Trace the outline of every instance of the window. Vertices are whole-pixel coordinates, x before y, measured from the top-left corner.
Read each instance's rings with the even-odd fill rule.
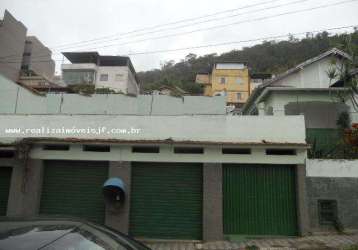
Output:
[[[204,153],[204,149],[200,147],[175,147],[174,149],[174,153],[177,154],[202,154]]]
[[[292,149],[266,149],[266,155],[296,155],[296,150]]]
[[[240,77],[236,79],[236,83],[239,84],[243,84],[243,82],[242,77],[241,79]]]
[[[318,207],[319,219],[319,223],[322,225],[331,225],[335,223],[337,219],[337,201],[335,200],[318,200]]]
[[[95,76],[94,71],[90,70],[64,70],[63,73],[63,81],[68,84],[93,84]]]
[[[110,152],[110,146],[108,145],[83,145],[83,151],[96,152]]]
[[[224,77],[220,77],[219,81],[221,85],[222,84],[225,84],[226,82],[226,78]]]
[[[15,156],[15,152],[11,150],[1,150],[0,153],[0,158],[13,158]]]
[[[71,147],[67,144],[49,144],[47,145],[43,145],[43,150],[47,150],[60,151],[68,151],[70,148]]]
[[[123,74],[116,74],[115,77],[115,81],[121,81],[123,78]]]
[[[255,83],[261,83],[264,81],[261,79],[253,79],[251,80]]]
[[[159,147],[157,146],[133,146],[132,149],[132,153],[159,153]]]
[[[240,100],[242,99],[242,94],[241,93],[237,93],[237,99]]]
[[[108,74],[101,74],[100,77],[100,81],[108,81]]]
[[[249,148],[222,148],[222,154],[251,154],[251,149]]]

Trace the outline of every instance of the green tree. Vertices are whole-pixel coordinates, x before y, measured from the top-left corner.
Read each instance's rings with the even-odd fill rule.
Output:
[[[142,90],[148,90],[161,84],[165,78],[168,83],[180,87],[190,93],[197,94],[200,88],[195,82],[195,77],[198,72],[209,72],[214,61],[219,60],[235,60],[247,62],[252,73],[266,73],[279,74],[296,65],[308,59],[318,55],[334,47],[339,47],[344,41],[348,34],[341,34],[331,35],[327,32],[323,32],[315,35],[311,34],[307,34],[304,38],[298,39],[291,35],[289,40],[285,41],[265,41],[260,44],[255,45],[251,47],[245,47],[241,49],[235,49],[231,51],[223,53],[220,55],[214,53],[200,56],[190,53],[177,63],[172,60],[163,63],[160,69],[156,69],[137,73],[142,83]],[[351,45],[358,45],[358,31],[354,30],[350,35]]]

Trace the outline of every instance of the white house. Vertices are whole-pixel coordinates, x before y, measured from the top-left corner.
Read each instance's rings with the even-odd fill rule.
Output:
[[[264,84],[260,85],[252,94],[243,108],[242,113],[245,115],[255,114],[262,115],[282,115],[305,114],[306,120],[306,126],[309,128],[335,128],[338,115],[345,110],[350,112],[352,121],[358,123],[358,112],[354,109],[350,98],[346,98],[345,104],[340,101],[338,96],[345,96],[350,90],[337,84],[338,79],[330,79],[327,74],[331,69],[343,67],[343,60],[349,60],[351,56],[335,48],[328,51],[310,59],[298,65]]]
[[[62,77],[64,82],[69,85],[78,84],[94,84],[96,88],[109,88],[117,92],[122,92],[126,94],[131,94],[135,95],[139,94],[138,80],[136,73],[129,57],[117,56],[102,56],[97,53],[99,52],[64,52],[63,54],[72,64],[62,64]]]
[[[297,115],[305,115],[306,139],[312,146],[313,150],[318,155],[327,155],[337,150],[341,139],[338,129],[337,120],[344,111],[350,114],[351,123],[358,123],[358,112],[353,106],[351,89],[344,87],[342,83],[338,78],[330,79],[327,74],[333,69],[342,68],[344,64],[344,60],[351,60],[350,56],[342,51],[334,48],[328,51],[310,59],[302,63],[256,88],[251,95],[242,110],[242,115],[257,115],[261,116],[270,115],[278,116]],[[357,100],[358,96],[352,96]]]

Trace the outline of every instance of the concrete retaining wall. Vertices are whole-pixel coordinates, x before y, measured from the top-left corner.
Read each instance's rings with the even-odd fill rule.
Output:
[[[306,160],[306,169],[307,173],[306,182],[309,217],[310,217],[310,227],[311,231],[325,231],[335,229],[331,226],[322,225],[319,223],[318,206],[318,200],[337,200],[337,205],[338,219],[343,225],[345,229],[358,229],[358,160],[353,161],[343,160]]]
[[[0,110],[0,114],[68,114],[119,115],[226,115],[226,108],[225,97],[219,96],[215,97],[195,96],[184,96],[183,98],[161,95],[140,95],[135,97],[118,94],[95,94],[90,96],[86,96],[75,94],[57,94],[37,95],[6,78],[0,75]]]

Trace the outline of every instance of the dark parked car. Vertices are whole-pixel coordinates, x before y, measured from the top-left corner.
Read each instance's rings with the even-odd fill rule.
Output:
[[[74,219],[48,218],[24,219],[20,219],[0,218],[0,250],[88,250],[151,250],[139,242],[121,233],[100,225],[85,221]]]

